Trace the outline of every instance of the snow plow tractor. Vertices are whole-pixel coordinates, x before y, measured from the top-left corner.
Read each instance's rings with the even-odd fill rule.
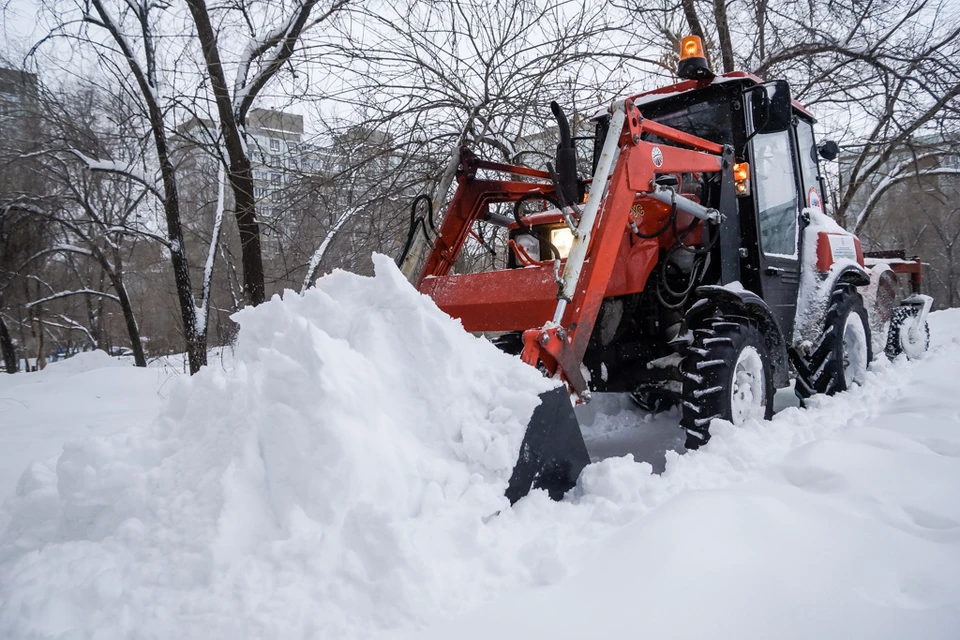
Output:
[[[589,402],[591,392],[626,392],[649,411],[679,405],[689,450],[706,444],[715,418],[735,423],[772,417],[774,391],[794,378],[798,397],[841,392],[862,381],[871,358],[881,351],[917,356],[926,346],[926,319],[931,299],[916,292],[900,304],[895,297],[897,272],[910,273],[906,258],[876,256],[866,260],[858,240],[822,212],[824,189],[817,158],[835,159],[836,143],[815,144],[813,116],[792,97],[786,81],[766,82],[748,73],[712,74],[697,37],[683,40],[679,83],[618,101],[596,117],[591,176],[579,175],[575,140],[560,106],[551,104],[560,136],[555,160],[544,171],[483,160],[465,147],[458,149],[455,193],[416,279],[416,287],[470,331],[493,334],[496,345],[565,384],[543,395],[526,433],[507,494],[512,503],[537,486],[559,499],[590,461],[570,402]],[[454,274],[463,248],[487,246],[483,233],[493,225],[507,235],[508,256],[493,270]],[[408,268],[417,225],[426,233],[422,217],[411,216],[411,236],[400,262]]]

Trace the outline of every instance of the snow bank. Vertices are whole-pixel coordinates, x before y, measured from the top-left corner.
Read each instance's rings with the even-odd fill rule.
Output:
[[[130,363],[111,356],[102,350],[94,350],[87,352],[80,352],[71,357],[55,362],[49,362],[43,371],[45,375],[57,374],[64,375],[76,375],[104,368],[124,366],[129,367]]]
[[[53,473],[35,465],[23,475],[9,508],[12,520],[0,544],[0,637],[56,636],[71,633],[109,637],[342,637],[394,626],[444,600],[444,582],[432,576],[446,555],[457,556],[476,541],[482,519],[508,506],[503,493],[538,393],[553,386],[536,371],[469,334],[408,285],[389,259],[378,255],[374,279],[337,271],[302,296],[291,293],[237,315],[241,330],[233,369],[211,367],[177,383],[155,423],[114,437],[92,438],[66,445]]]

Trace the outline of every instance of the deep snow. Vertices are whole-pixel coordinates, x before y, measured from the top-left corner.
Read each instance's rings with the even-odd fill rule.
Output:
[[[580,486],[561,504],[534,492],[510,510],[501,495],[536,393],[549,385],[531,369],[467,334],[409,287],[388,260],[379,258],[375,279],[335,272],[303,297],[294,294],[240,314],[240,340],[233,363],[174,380],[161,370],[102,367],[96,356],[56,365],[41,373],[0,377],[0,399],[16,409],[0,413],[0,497],[10,496],[0,517],[0,637],[11,637],[477,637],[764,637],[957,637],[960,626],[960,398],[960,309],[931,315],[933,351],[921,362],[876,363],[863,387],[833,398],[814,398],[809,409],[785,408],[772,421],[735,428],[719,424],[707,449],[684,455],[675,416],[642,416],[623,399],[607,399],[579,410],[592,455],[604,459],[585,470]]]

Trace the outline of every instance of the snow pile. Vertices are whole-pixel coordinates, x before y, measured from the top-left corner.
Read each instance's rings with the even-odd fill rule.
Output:
[[[237,315],[241,328],[234,367],[227,372],[213,366],[176,385],[156,422],[112,437],[88,439],[66,445],[54,469],[34,464],[22,477],[10,505],[11,522],[0,544],[0,638],[72,633],[110,637],[344,637],[393,626],[444,599],[444,582],[431,575],[446,556],[456,557],[476,541],[482,519],[508,506],[503,493],[538,393],[553,386],[536,371],[469,334],[409,286],[387,257],[377,256],[375,278],[335,272],[301,297],[291,293]]]
[[[44,370],[44,374],[76,375],[103,368],[123,366],[129,367],[130,363],[111,356],[102,350],[94,350],[87,352],[80,352],[68,358],[54,362],[49,362]]]
[[[62,452],[64,442],[88,435],[105,435],[148,424],[154,420],[158,412],[161,392],[170,377],[168,373],[155,369],[134,368],[131,364],[109,356],[103,350],[76,354],[68,359],[49,364],[42,371],[12,375],[0,374],[0,505],[14,493],[18,479],[31,461],[42,467],[48,465],[44,462]],[[9,517],[5,510],[0,507],[0,535],[6,527]],[[53,468],[36,473],[55,473]]]

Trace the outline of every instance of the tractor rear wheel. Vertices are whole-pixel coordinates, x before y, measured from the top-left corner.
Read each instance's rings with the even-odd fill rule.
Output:
[[[906,355],[908,359],[915,359],[919,357],[929,349],[930,337],[929,324],[924,320],[923,327],[917,327],[916,332],[911,331],[919,316],[919,309],[911,306],[902,306],[895,308],[891,319],[885,351],[888,358],[892,359],[902,353]]]
[[[723,419],[737,425],[751,419],[771,419],[773,412],[773,377],[769,358],[763,337],[755,323],[745,318],[716,316],[707,320],[701,328],[694,329],[694,337],[681,366],[683,380],[681,408],[682,412],[681,424],[687,432],[686,449],[695,449],[708,442],[710,422],[714,419]]]
[[[796,395],[802,400],[818,393],[830,395],[850,389],[854,384],[862,384],[869,363],[872,359],[872,351],[869,322],[862,298],[852,284],[841,283],[834,289],[818,343],[802,366],[797,366],[798,372],[795,388]]]

